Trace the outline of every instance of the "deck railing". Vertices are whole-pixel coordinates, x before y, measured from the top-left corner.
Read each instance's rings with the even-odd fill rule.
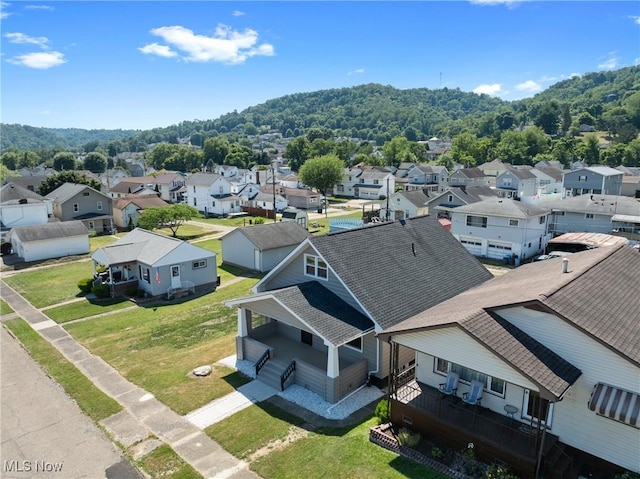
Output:
[[[296,361],[292,360],[282,374],[280,378],[280,383],[281,391],[285,390],[284,389],[284,385],[289,377],[292,375],[296,368]]]

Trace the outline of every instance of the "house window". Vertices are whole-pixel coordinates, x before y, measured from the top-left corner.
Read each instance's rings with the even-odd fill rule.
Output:
[[[193,199],[194,207],[197,206],[197,198],[194,197]]]
[[[580,175],[578,179],[579,182],[586,182],[587,180],[587,176],[585,175]]]
[[[305,254],[304,258],[305,262],[305,275],[319,278],[327,280],[328,276],[328,270],[326,262],[320,258],[316,256],[310,255]]]
[[[379,183],[379,180],[375,179],[373,183],[376,185],[380,184]]]
[[[74,212],[78,212],[79,211],[79,207],[78,203],[73,203],[73,210]]]
[[[143,280],[150,284],[150,270],[147,268],[141,268],[141,276]]]
[[[192,268],[195,269],[205,268],[206,266],[206,259],[201,260],[195,261],[192,264]]]
[[[485,228],[487,227],[487,217],[482,217],[467,215],[466,220],[466,225],[469,226]]]
[[[89,224],[89,230],[94,230],[95,228],[94,222],[93,221],[89,221],[88,226]]]
[[[447,200],[450,205],[453,201],[453,195],[448,195],[448,196]]]
[[[359,182],[361,184],[365,183],[364,182],[364,179],[360,179]]]
[[[344,192],[344,186],[342,185],[337,185],[337,192],[341,193]]]
[[[89,192],[85,192],[84,191],[83,196],[87,197],[91,195],[90,194]]]
[[[103,208],[102,201],[97,201],[97,205],[96,206],[98,211],[102,211],[102,206]]]
[[[512,185],[512,178],[508,177],[504,177],[502,180],[502,183],[504,187],[511,187]]]
[[[362,337],[359,337],[345,344],[346,347],[356,350],[359,352],[362,352]]]
[[[585,216],[586,219],[594,219],[594,214],[592,213],[586,213]]]
[[[546,216],[541,216],[539,219],[539,224],[545,224],[546,222]]]
[[[517,227],[519,224],[519,220],[515,219],[509,219],[509,226],[512,226]]]
[[[477,380],[483,382],[485,386],[485,390],[490,393],[501,397],[505,396],[506,385],[505,381],[462,366],[440,358],[434,358],[434,372],[445,376],[450,370],[458,374],[460,382],[468,384],[473,380]]]
[[[224,190],[223,191],[223,186],[220,186],[219,189],[219,193],[222,194]]]
[[[253,312],[251,312],[251,325],[252,329],[256,329],[269,323],[270,323],[270,318],[265,316],[264,315]]]
[[[194,184],[193,188],[193,192],[195,195],[196,191],[196,187]]]

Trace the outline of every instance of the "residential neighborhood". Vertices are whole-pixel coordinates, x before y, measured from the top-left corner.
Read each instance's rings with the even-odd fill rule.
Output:
[[[598,479],[622,470],[640,472],[635,452],[640,446],[637,342],[640,335],[640,310],[634,290],[640,270],[640,213],[639,170],[577,164],[567,170],[556,164],[513,165],[498,159],[475,167],[438,165],[426,160],[385,166],[352,165],[344,168],[328,196],[309,186],[279,158],[269,166],[209,165],[201,171],[187,172],[145,169],[144,175],[76,172],[94,183],[65,182],[41,196],[38,192],[56,172],[42,169],[44,176],[9,177],[1,189],[3,256],[2,297],[10,311],[28,300],[30,315],[8,313],[6,326],[25,319],[50,347],[59,351],[125,412],[100,418],[100,424],[132,455],[141,446],[157,451],[156,436],[199,477],[238,473],[237,477],[258,477],[218,429],[255,413],[256,403],[288,412],[292,423],[312,413],[318,426],[374,417],[381,404],[389,404],[387,423],[361,423],[371,438],[360,447],[377,448],[403,457],[398,431],[412,431],[437,450],[449,451],[445,467],[427,450],[406,460],[423,468],[451,467],[469,443],[479,464],[501,464],[517,478],[580,478],[584,471],[597,471]],[[144,217],[179,206],[189,209],[188,217],[149,224]],[[153,398],[148,407],[167,408],[162,420],[135,405]],[[88,368],[77,360],[88,354],[101,358],[102,366]],[[40,291],[50,278],[52,293],[43,297]],[[134,440],[124,433],[132,428],[138,431]],[[589,441],[595,430],[604,440]],[[290,440],[301,433],[292,425]],[[271,425],[273,414],[261,419]]]

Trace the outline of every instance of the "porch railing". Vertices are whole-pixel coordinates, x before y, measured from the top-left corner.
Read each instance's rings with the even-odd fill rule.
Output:
[[[270,358],[270,351],[271,350],[267,349],[258,360],[255,365],[255,372],[256,378],[258,375],[260,370],[267,362]]]
[[[283,372],[281,375],[280,380],[280,387],[283,392],[284,389],[284,385],[289,377],[292,375],[296,368],[296,361],[292,360],[287,367]]]

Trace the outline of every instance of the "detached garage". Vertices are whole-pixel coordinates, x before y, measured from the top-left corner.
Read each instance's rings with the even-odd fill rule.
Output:
[[[223,263],[241,267],[260,272],[267,272],[271,270],[303,241],[312,236],[308,231],[297,223],[292,221],[271,223],[234,229],[221,238]]]
[[[88,228],[80,221],[68,221],[37,225],[23,226],[17,226],[10,231],[8,238],[12,245],[13,252],[28,262],[79,254],[85,254],[90,252]]]

